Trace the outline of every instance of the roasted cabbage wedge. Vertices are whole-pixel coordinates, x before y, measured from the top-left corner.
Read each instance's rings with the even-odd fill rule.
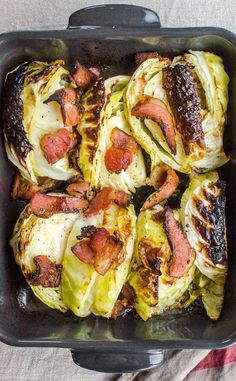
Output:
[[[151,157],[153,167],[162,161],[179,171],[189,173],[193,170],[197,172],[207,172],[221,166],[229,160],[224,152],[223,143],[223,135],[228,99],[228,86],[229,78],[225,71],[221,58],[212,53],[197,51],[190,51],[182,56],[174,58],[172,64],[168,59],[158,58],[151,58],[144,61],[137,69],[131,78],[127,87],[125,98],[126,102],[126,114],[134,136],[138,142]],[[140,104],[151,101],[162,103],[157,116],[158,122],[144,113],[141,117],[135,116],[133,110]],[[167,122],[172,120],[176,147],[172,150],[165,133],[165,127],[170,133],[170,127]],[[153,107],[151,113],[153,114]]]
[[[68,154],[54,164],[49,164],[45,158],[40,147],[40,139],[44,134],[55,132],[64,126],[60,105],[56,102],[43,103],[57,90],[70,86],[69,77],[69,72],[63,67],[64,61],[58,60],[50,63],[35,61],[30,63],[26,63],[19,66],[7,75],[5,83],[4,106],[3,118],[4,120],[4,131],[6,151],[9,159],[18,167],[23,177],[37,184],[37,177],[48,177],[57,180],[67,180],[76,174],[75,170],[69,166]]]
[[[117,173],[108,171],[105,164],[104,159],[107,150],[111,145],[110,135],[113,129],[117,128],[123,131],[129,135],[132,135],[130,127],[125,117],[124,108],[124,96],[125,88],[129,80],[129,76],[117,76],[105,80],[104,85],[101,79],[87,92],[83,98],[83,103],[84,113],[81,121],[78,127],[78,131],[82,137],[79,161],[78,163],[84,175],[85,180],[91,183],[91,187],[96,187],[110,186],[115,189],[119,189],[128,192],[135,192],[135,188],[139,187],[145,184],[146,172],[142,153],[139,147],[131,163],[126,170],[123,169]]]
[[[83,317],[87,316],[91,313],[109,318],[111,316],[113,307],[126,280],[133,252],[134,239],[135,235],[135,226],[136,218],[133,205],[124,208],[113,203],[110,208],[95,216],[90,217],[86,217],[82,213],[77,219],[69,236],[66,250],[63,262],[62,277],[62,295],[65,305],[73,311],[76,316]],[[125,252],[125,259],[116,269],[112,267],[107,271],[105,275],[101,275],[97,272],[92,264],[82,262],[71,250],[78,241],[77,237],[81,235],[83,227],[89,226],[94,226],[98,228],[104,227],[109,233],[118,235],[124,245],[123,249]]]
[[[138,217],[136,231],[136,239],[134,251],[134,258],[132,264],[132,269],[128,279],[129,283],[133,288],[136,294],[137,301],[135,307],[136,310],[143,320],[146,320],[153,315],[159,315],[168,310],[181,306],[183,297],[185,297],[185,307],[194,300],[193,296],[186,298],[186,293],[193,279],[195,271],[195,265],[191,267],[187,275],[177,279],[171,279],[168,274],[168,261],[170,260],[172,253],[165,231],[162,218],[162,214],[164,210],[160,205],[154,208],[140,213]],[[177,220],[179,219],[179,210],[175,210],[174,213]],[[160,264],[160,271],[155,271],[155,265]],[[148,260],[147,253],[149,253],[149,258]]]
[[[199,269],[194,282],[198,285],[204,306],[209,317],[214,320],[218,319],[220,315],[222,307],[224,295],[224,287],[227,274],[227,247],[225,217],[225,207],[224,182],[220,181],[217,172],[215,171],[205,174],[197,175],[192,178],[187,189],[182,197],[181,204],[181,219],[191,245],[195,250],[196,254],[195,266]]]
[[[36,296],[44,303],[50,307],[64,312],[68,309],[62,300],[61,289],[61,283],[56,287],[44,287],[41,285],[33,285],[31,282],[31,275],[37,271],[34,260],[35,257],[40,256],[46,256],[53,263],[61,266],[63,259],[68,237],[73,224],[77,218],[78,214],[74,213],[66,214],[62,213],[54,215],[48,218],[41,218],[37,217],[33,214],[27,214],[27,206],[21,214],[15,226],[13,234],[10,243],[12,247],[16,261],[20,267],[28,283]]]

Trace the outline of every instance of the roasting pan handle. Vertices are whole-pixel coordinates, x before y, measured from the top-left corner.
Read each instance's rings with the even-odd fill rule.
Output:
[[[116,28],[128,28],[132,27],[159,28],[161,27],[159,16],[153,11],[149,9],[140,6],[120,4],[108,4],[104,5],[97,5],[83,8],[75,12],[70,16],[67,29],[89,28],[87,29],[94,28],[92,29],[105,27]]]
[[[136,352],[138,353],[110,352],[111,353],[105,352],[96,353],[94,352],[80,352],[76,350],[71,350],[72,356],[74,363],[83,368],[94,371],[98,372],[109,373],[124,373],[140,371],[154,367],[163,361],[163,352],[157,350],[152,352],[144,353]]]

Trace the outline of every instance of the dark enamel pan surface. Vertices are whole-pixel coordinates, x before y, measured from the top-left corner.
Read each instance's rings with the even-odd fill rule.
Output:
[[[89,66],[99,65],[105,77],[116,74],[130,74],[134,71],[133,53],[140,51],[149,51],[156,50],[161,54],[172,57],[189,49],[212,51],[222,57],[227,71],[230,77],[230,100],[228,110],[228,120],[225,135],[225,147],[232,159],[219,173],[227,182],[227,226],[229,261],[229,275],[227,281],[224,306],[222,316],[218,322],[212,322],[201,310],[193,310],[179,316],[167,316],[160,319],[153,318],[146,322],[134,316],[129,316],[112,321],[96,317],[79,319],[69,313],[65,315],[50,309],[35,298],[27,285],[14,261],[8,242],[15,222],[24,203],[10,200],[9,196],[10,188],[15,169],[7,159],[2,141],[0,145],[0,336],[2,341],[11,345],[57,347],[71,348],[74,361],[85,367],[102,371],[115,372],[129,371],[151,367],[163,359],[159,350],[171,348],[221,348],[236,342],[236,220],[235,216],[236,192],[236,36],[227,30],[216,28],[186,28],[170,29],[160,27],[159,17],[153,12],[144,8],[128,6],[110,6],[91,7],[74,13],[70,18],[68,30],[14,32],[0,35],[0,76],[1,92],[5,74],[26,60],[50,60],[62,58],[69,67],[78,59]]]

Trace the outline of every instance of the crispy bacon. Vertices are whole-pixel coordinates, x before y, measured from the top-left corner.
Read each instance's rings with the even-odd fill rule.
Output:
[[[75,245],[71,249],[74,254],[83,262],[93,264],[95,259],[96,254],[102,251],[104,247],[109,236],[109,232],[104,228],[97,228],[94,226],[90,226],[82,228],[82,234],[76,238],[81,240]],[[84,238],[90,238],[85,240]]]
[[[132,109],[131,114],[137,118],[141,118],[150,119],[155,122],[159,125],[164,135],[168,145],[171,151],[175,156],[176,152],[176,136],[174,122],[173,118],[171,114],[167,108],[164,102],[159,99],[152,97],[144,97],[141,102],[140,102]]]
[[[112,146],[106,151],[104,159],[106,168],[109,172],[118,172],[122,170],[126,170],[130,165],[132,162],[132,154],[129,152],[123,149],[117,148]]]
[[[78,196],[80,197],[81,195],[87,197],[88,194],[90,190],[90,186],[87,182],[83,181],[79,181],[79,182],[69,184],[66,190],[71,196]]]
[[[107,150],[104,159],[106,167],[108,171],[113,172],[119,171],[123,169],[126,170],[132,162],[134,156],[137,151],[138,147],[136,142],[134,138],[123,131],[116,127],[112,131],[110,137],[111,143],[112,141],[112,146]]]
[[[49,164],[54,164],[65,156],[69,150],[73,145],[73,136],[71,132],[69,132],[66,128],[62,128],[56,131],[57,132],[48,133],[42,136],[40,140],[40,147],[42,150],[45,158]]]
[[[93,264],[95,269],[100,275],[104,275],[112,266],[115,268],[121,264],[125,258],[125,254],[123,250],[123,242],[116,237],[110,235],[108,231],[104,228],[97,228],[93,226],[89,226],[82,229],[82,234],[77,238],[82,240],[72,247],[72,252],[82,261],[86,263]]]
[[[147,182],[148,184],[153,186],[157,191],[152,194],[144,203],[141,209],[141,211],[152,208],[154,205],[158,204],[162,201],[167,199],[174,193],[177,188],[179,184],[179,179],[177,173],[172,168],[165,164],[161,164],[153,168],[149,181],[148,179]]]
[[[97,228],[95,232],[91,235],[89,245],[92,250],[96,253],[97,253],[103,250],[104,247],[109,236],[109,232],[104,228]]]
[[[81,92],[76,89],[70,88],[63,88],[58,90],[57,90],[43,103],[48,103],[54,101],[58,103],[60,105],[64,123],[67,126],[74,126],[78,124],[81,118],[81,113],[80,100]]]
[[[17,173],[15,176],[11,194],[12,199],[21,199],[29,201],[36,194],[34,193],[40,192],[42,193],[55,190],[61,187],[62,182],[57,180],[50,179],[46,177],[42,177],[38,178],[38,184],[32,183],[22,177],[20,173]]]
[[[72,81],[81,89],[85,89],[92,85],[100,74],[99,70],[96,68],[92,68],[88,69],[88,68],[82,65],[77,61],[75,66],[76,70],[76,71],[71,77]]]
[[[134,307],[136,300],[136,296],[132,287],[127,284],[124,284],[117,300],[113,308],[111,318],[115,319],[120,316],[124,316],[130,312]]]
[[[41,286],[46,288],[49,287],[57,287],[60,285],[61,275],[62,266],[52,262],[46,255],[38,255],[33,258],[36,267],[36,271],[32,273],[27,276],[29,281],[31,285],[37,286]]]
[[[169,58],[165,57],[164,57],[160,55],[156,52],[140,52],[135,54],[135,63],[138,65],[142,64],[145,60],[153,58],[157,58],[161,61],[165,61],[167,64],[171,64],[171,60]]]
[[[97,272],[101,275],[105,275],[107,271],[111,268],[112,264],[116,268],[117,267],[124,261],[125,257],[125,253],[123,250],[123,242],[118,239],[118,238],[113,236],[109,236],[105,243],[105,244],[102,250],[96,253],[95,259],[94,262],[94,267]]]
[[[113,196],[114,202],[120,206],[125,207],[129,205],[131,201],[131,195],[128,194],[123,191],[115,190],[113,190]]]
[[[85,209],[88,205],[88,201],[83,198],[75,197],[69,197],[51,196],[46,194],[36,193],[31,200],[29,205],[26,211],[35,215],[42,218],[48,218],[54,214],[61,213],[72,213],[80,211],[81,209]]]
[[[71,249],[72,251],[76,256],[78,258],[84,263],[93,264],[95,255],[96,254],[91,248],[89,244],[89,241],[83,240],[74,245]]]
[[[169,276],[176,278],[180,278],[186,275],[193,264],[195,259],[195,251],[190,245],[186,235],[183,230],[179,222],[175,218],[172,210],[168,205],[165,209],[164,225],[167,236],[172,249],[172,256],[169,265]]]
[[[110,137],[111,141],[116,148],[127,149],[125,150],[130,151],[134,154],[136,153],[137,149],[137,144],[134,138],[126,133],[120,129],[116,127],[112,130]]]
[[[91,202],[87,211],[86,210],[86,215],[89,216],[95,215],[109,208],[109,207],[113,201],[119,205],[122,206],[126,206],[130,203],[131,199],[131,196],[122,191],[117,190],[107,187],[105,187],[98,193],[97,194]]]

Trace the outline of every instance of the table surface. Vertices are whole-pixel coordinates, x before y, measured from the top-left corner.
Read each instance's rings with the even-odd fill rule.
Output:
[[[154,10],[159,14],[162,25],[166,27],[209,26],[223,27],[236,33],[236,0],[164,0],[160,1],[150,0],[137,1],[93,0],[89,1],[63,0],[0,0],[1,15],[0,20],[0,32],[24,29],[47,29],[66,28],[69,15],[75,11],[86,6],[105,3],[120,3],[141,5]],[[91,374],[86,374],[72,362],[69,350],[50,348],[17,348],[8,346],[0,343],[0,379],[6,381],[19,380],[30,381],[72,381],[76,380],[91,381]],[[165,353],[165,367],[160,366],[149,372],[145,372],[141,375],[136,373],[121,375],[113,375],[99,374],[93,375],[93,381],[120,380],[130,381],[135,380],[151,380],[174,381],[187,380],[189,372],[206,356],[208,350],[194,351],[169,351]],[[232,375],[228,374],[227,379],[232,380]]]

